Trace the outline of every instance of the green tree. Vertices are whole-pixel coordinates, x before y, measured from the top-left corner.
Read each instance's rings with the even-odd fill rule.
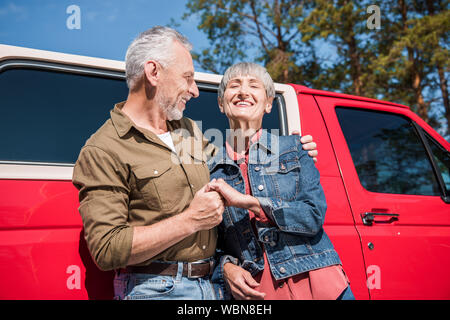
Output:
[[[448,39],[450,28],[450,13],[447,0],[410,0],[380,1],[378,5],[381,10],[381,30],[370,30],[366,23],[370,15],[366,10],[370,5],[377,4],[370,0],[188,0],[183,18],[195,15],[201,19],[198,28],[206,34],[211,44],[210,48],[194,53],[194,58],[204,70],[220,73],[236,61],[249,60],[264,64],[276,82],[297,83],[321,89],[337,91],[392,101],[408,105],[426,121],[438,129],[439,123],[429,115],[444,114],[450,125],[449,95],[447,82],[449,70],[449,52]],[[450,126],[447,124],[447,133],[450,138]]]
[[[298,27],[313,6],[313,1],[291,0],[276,0],[270,1],[248,0],[189,0],[184,18],[194,15],[199,16],[200,20],[198,28],[205,33],[211,44],[211,48],[205,49],[200,53],[195,52],[194,57],[203,69],[217,73],[223,73],[225,69],[236,61],[249,59],[263,63],[275,80],[286,83],[295,81],[309,84],[320,72],[320,64],[312,47],[302,43]]]
[[[367,17],[365,13],[366,7],[363,1],[337,0],[339,1],[319,0],[315,2],[315,7],[310,13],[298,26],[303,36],[302,40],[306,43],[319,39],[325,40],[336,48],[337,55],[335,60],[331,66],[322,70],[322,76],[317,79],[316,83],[326,89],[335,90],[358,95],[373,96],[373,86],[367,85],[371,80],[370,60],[373,56],[373,51],[370,45],[370,34],[366,24]]]
[[[430,108],[435,101],[443,104],[447,118],[450,124],[450,111],[448,101],[448,90],[446,78],[448,71],[449,52],[446,44],[450,27],[450,11],[445,9],[441,1],[413,1],[399,0],[395,2],[388,2],[383,4],[383,11],[388,13],[384,21],[385,27],[376,42],[376,55],[372,61],[373,69],[377,77],[375,84],[379,93],[384,99],[391,100],[411,106],[425,121],[432,122],[429,116]],[[440,87],[441,98],[434,92]]]

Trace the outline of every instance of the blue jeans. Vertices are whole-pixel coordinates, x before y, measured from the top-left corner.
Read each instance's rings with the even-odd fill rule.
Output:
[[[347,287],[341,294],[337,299],[338,300],[355,300],[355,298],[351,290],[350,286],[347,286]]]
[[[149,274],[135,273],[116,273],[114,280],[114,299],[119,300],[134,300],[138,299],[143,300],[217,300],[209,276],[201,278],[188,278],[182,276],[183,263],[178,261],[178,270],[176,276],[165,276]]]

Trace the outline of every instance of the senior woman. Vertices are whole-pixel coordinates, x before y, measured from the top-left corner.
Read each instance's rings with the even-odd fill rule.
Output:
[[[338,255],[323,228],[326,209],[326,203],[318,172],[313,161],[302,147],[299,136],[277,136],[261,128],[263,116],[271,111],[275,91],[273,81],[265,68],[253,63],[238,63],[229,68],[225,73],[219,88],[218,100],[220,111],[228,117],[230,127],[224,148],[210,162],[211,181],[208,189],[220,192],[226,205],[219,231],[219,261],[213,276],[213,282],[219,297],[227,299],[232,295],[236,299],[354,299]]]

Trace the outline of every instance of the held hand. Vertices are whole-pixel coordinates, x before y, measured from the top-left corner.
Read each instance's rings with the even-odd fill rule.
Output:
[[[207,191],[215,191],[219,193],[222,197],[224,201],[224,205],[227,206],[243,207],[248,201],[248,199],[245,194],[240,193],[240,192],[233,188],[227,183],[222,179],[213,179],[207,186]]]
[[[255,281],[249,272],[242,268],[231,263],[226,263],[224,266],[224,277],[228,284],[231,290],[233,297],[238,300],[263,300],[266,294],[253,289],[260,285]]]
[[[185,214],[188,214],[190,219],[194,224],[194,228],[196,231],[203,230],[208,230],[216,226],[221,223],[222,219],[222,214],[224,210],[224,204],[222,198],[218,192],[214,191],[207,191],[207,184],[196,193],[188,208],[185,212]]]
[[[260,208],[259,201],[255,198],[249,195],[243,194],[238,191],[225,182],[223,179],[213,179],[208,185],[207,190],[213,190],[217,192],[222,196],[225,206],[232,206],[247,209],[253,211],[259,217]]]
[[[313,142],[313,139],[311,135],[306,135],[301,137],[300,141],[303,145],[302,147],[303,149],[308,151],[308,155],[313,158],[313,160],[316,164],[317,160],[317,154],[318,156],[317,146],[315,142]]]

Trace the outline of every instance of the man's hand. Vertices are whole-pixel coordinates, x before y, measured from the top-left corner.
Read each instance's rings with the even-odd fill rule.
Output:
[[[258,282],[254,280],[250,273],[244,269],[231,263],[226,263],[224,266],[224,277],[228,284],[231,290],[233,297],[238,300],[263,300],[266,294],[253,289],[260,285]]]
[[[189,216],[189,221],[193,221],[193,226],[196,231],[204,230],[208,230],[216,226],[221,223],[222,219],[222,215],[224,210],[224,204],[222,199],[218,192],[214,191],[207,191],[207,185],[205,185],[196,193],[188,208],[184,213]]]
[[[317,146],[315,142],[313,142],[313,139],[311,135],[304,135],[306,136],[302,136],[300,140],[302,144],[302,147],[303,149],[308,151],[308,155],[313,158],[313,160],[316,164],[317,160],[317,154],[318,156]],[[300,134],[299,131],[295,130],[291,133],[294,135],[298,135]]]
[[[196,193],[188,208],[181,213],[147,226],[135,226],[134,228],[131,253],[127,265],[133,265],[143,262],[151,258],[190,235],[201,230],[208,230],[216,226],[221,223],[224,206],[220,195],[216,191],[206,192],[206,185]]]

